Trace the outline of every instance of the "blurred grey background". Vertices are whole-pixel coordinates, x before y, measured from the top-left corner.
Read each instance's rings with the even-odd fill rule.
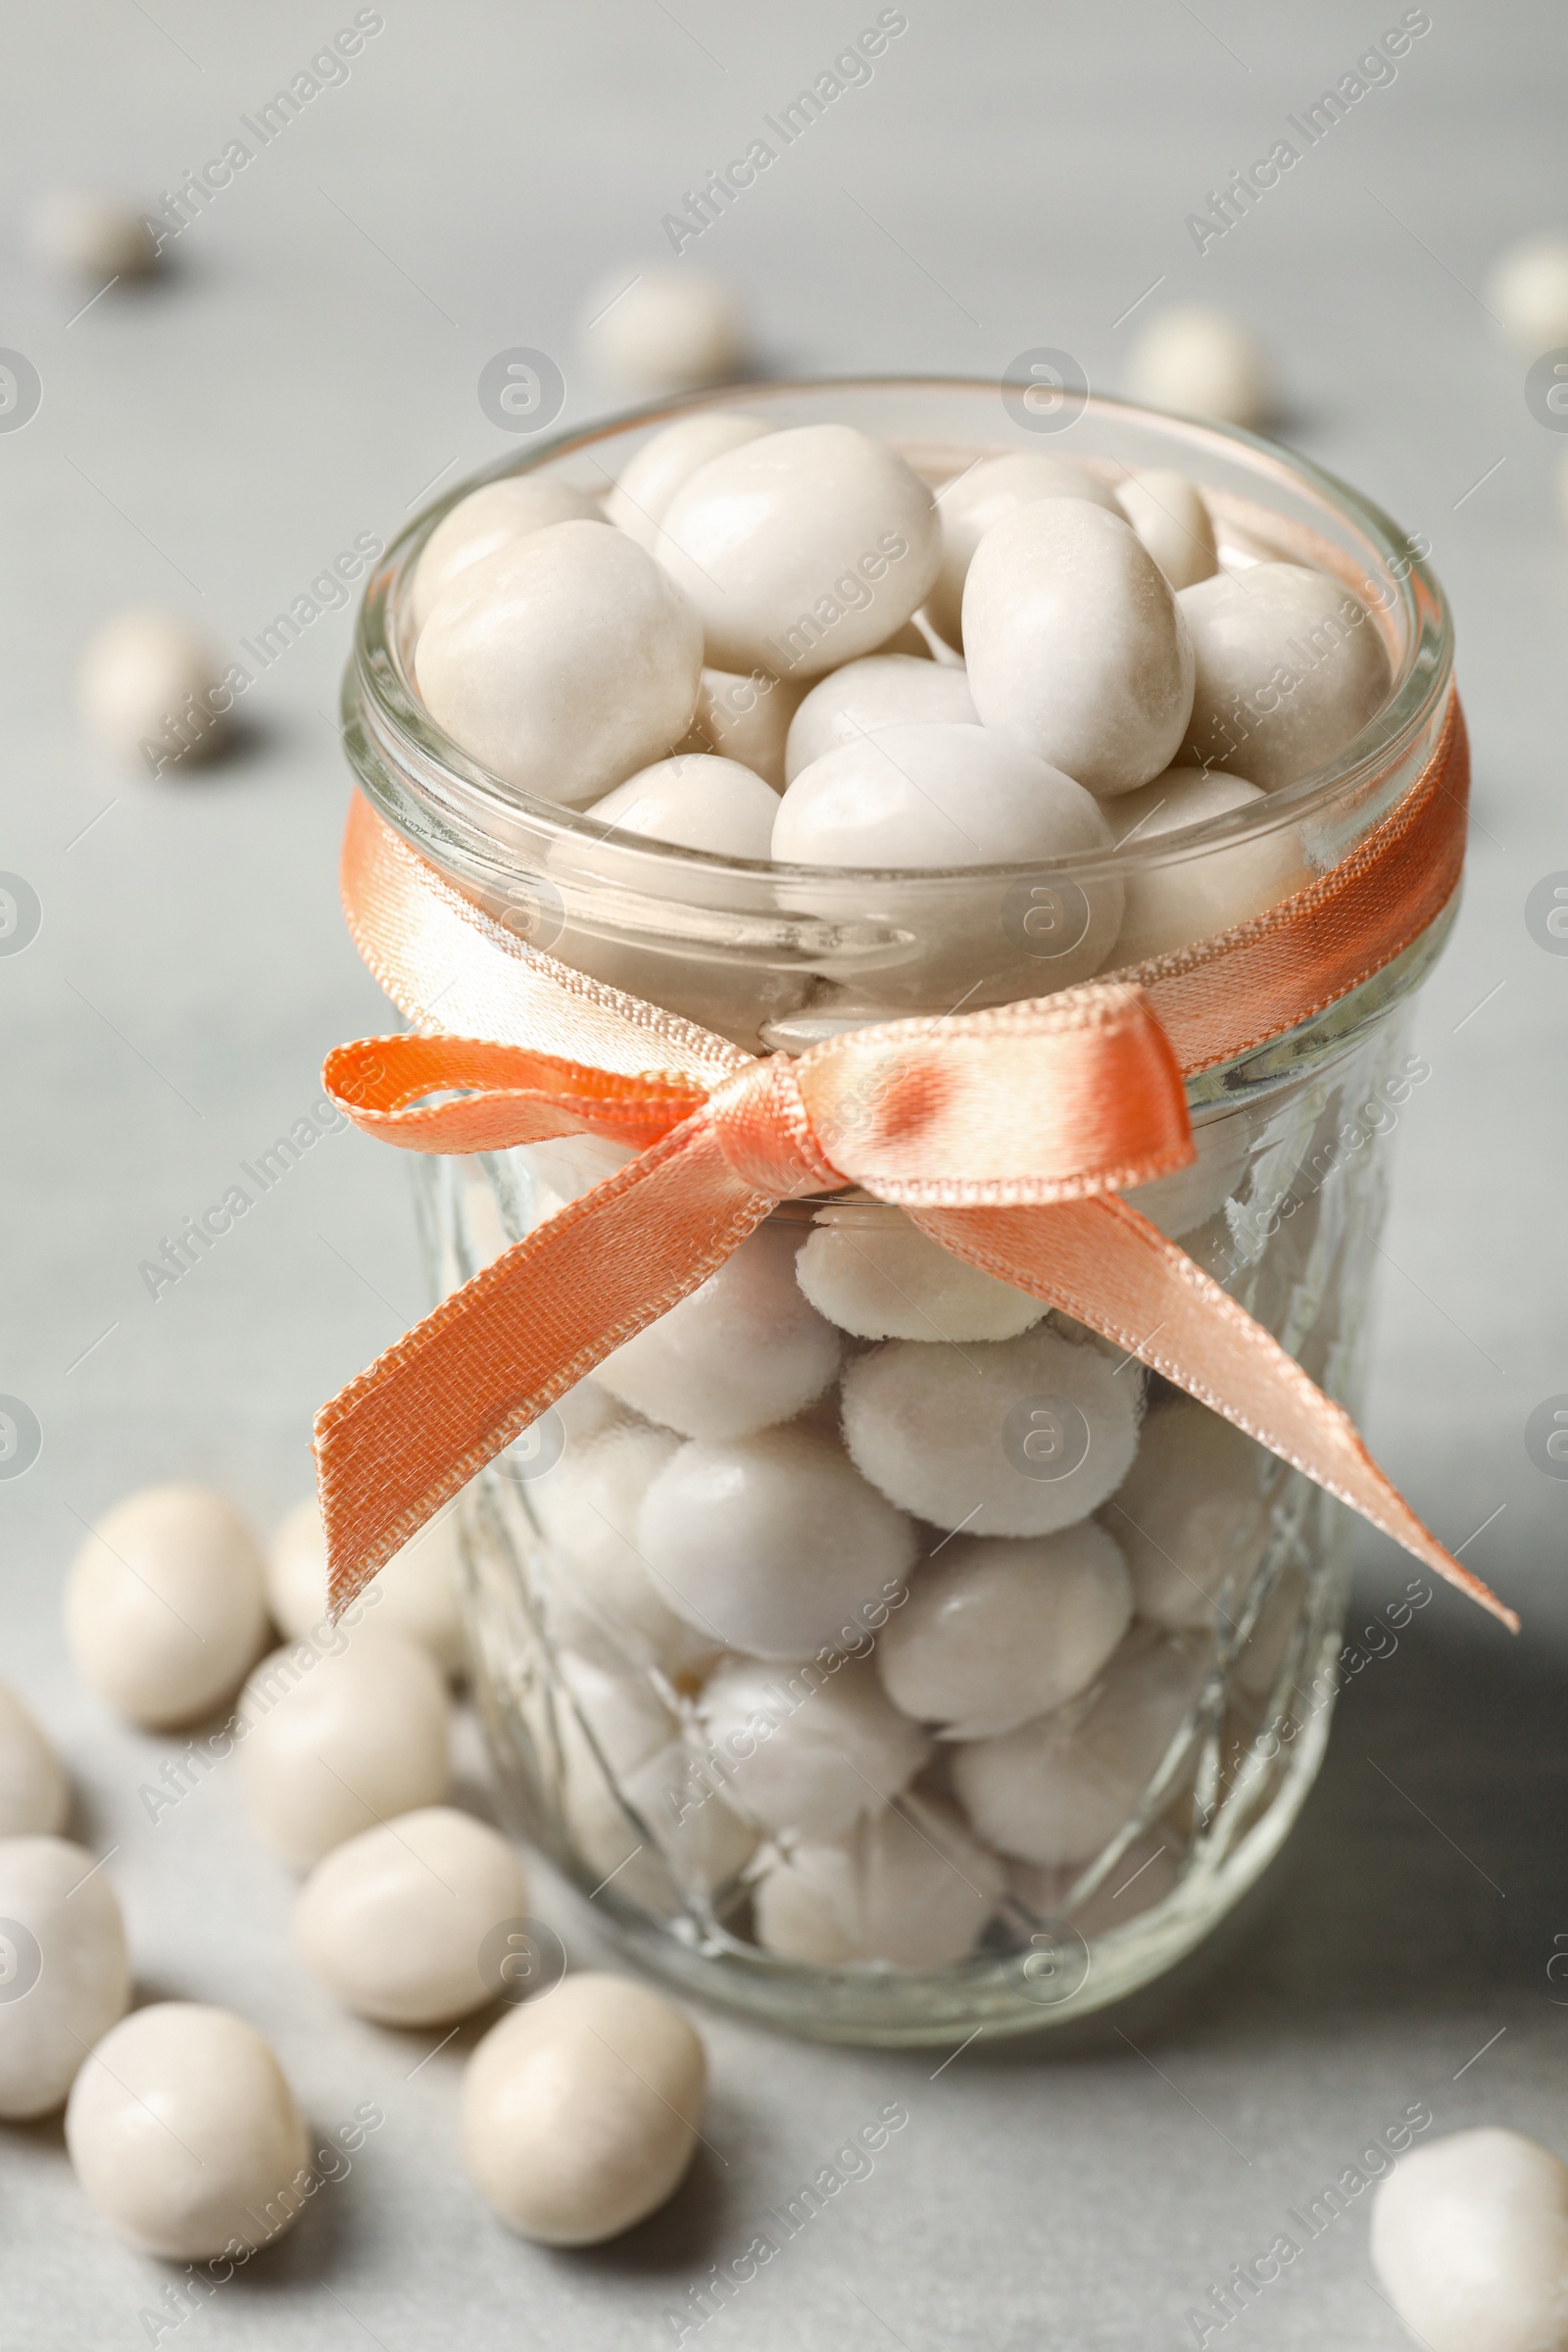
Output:
[[[712,2016],[712,2148],[668,2211],[606,2251],[555,2256],[509,2237],[461,2175],[455,2089],[472,2028],[444,2048],[341,2019],[290,1955],[287,1880],[247,1838],[221,1775],[154,1828],[135,1794],[167,1749],[111,1722],[65,1663],[57,1594],[84,1523],[132,1486],[185,1476],[228,1490],[267,1526],[310,1485],[310,1413],[424,1306],[402,1164],[352,1132],[327,1137],[196,1270],[153,1302],[136,1267],[311,1102],[323,1050],[387,1022],[339,920],[333,863],[348,789],[334,713],[348,616],[316,621],[247,697],[248,739],[227,763],[160,784],[114,767],[79,733],[71,677],[82,638],[124,602],[172,603],[227,646],[253,635],[361,532],[391,539],[426,494],[512,448],[475,397],[485,360],[522,344],[558,359],[571,421],[604,406],[578,332],[592,291],[668,257],[661,218],[823,69],[876,7],[632,0],[562,11],[484,0],[384,0],[384,27],[177,241],[166,279],[93,302],[31,259],[20,223],[36,195],[77,183],[152,200],[212,154],[356,12],[327,0],[92,0],[26,12],[12,2],[0,121],[0,337],[39,369],[42,409],[0,444],[0,666],[6,715],[0,863],[37,891],[42,929],[1,963],[4,1222],[0,1385],[39,1416],[42,1457],[0,1489],[0,1668],[28,1691],[79,1777],[78,1834],[108,1864],[128,1912],[140,1992],[234,2005],[271,2035],[313,2117],[327,2129],[372,2098],[388,2120],[287,2240],[179,2327],[181,2344],[655,2346],[676,2340],[664,2314],[890,2098],[910,2125],[710,2328],[713,2342],[1102,2349],[1195,2342],[1186,2312],[1414,2100],[1444,2129],[1507,2121],[1566,2152],[1564,1841],[1565,1485],[1526,1455],[1527,1416],[1568,1385],[1562,1058],[1568,965],[1526,931],[1527,893],[1568,862],[1563,778],[1568,561],[1557,461],[1479,289],[1502,244],[1568,219],[1563,115],[1568,19],[1547,5],[1433,0],[1431,32],[1238,228],[1199,256],[1183,220],[1404,13],[1392,3],[913,1],[869,82],[847,93],[686,255],[742,296],[767,368],[996,373],[1029,346],[1063,346],[1114,389],[1139,323],[1170,300],[1231,307],[1271,345],[1289,399],[1282,434],[1425,533],[1456,609],[1477,783],[1467,905],[1417,1029],[1434,1073],[1404,1112],[1367,1434],[1421,1511],[1525,1616],[1517,1643],[1446,1592],[1344,1697],[1327,1769],[1283,1865],[1219,1949],[1161,1999],[1076,2041],[890,2056],[796,2047]],[[0,2133],[0,2335],[27,2350],[145,2343],[170,2274],[117,2245],[74,2189],[57,2123]],[[1363,2197],[1225,2332],[1258,2349],[1402,2341],[1370,2279]],[[1360,1608],[1402,1590],[1407,1563],[1366,1536]],[[578,1907],[545,1892],[577,1959],[599,1950]]]

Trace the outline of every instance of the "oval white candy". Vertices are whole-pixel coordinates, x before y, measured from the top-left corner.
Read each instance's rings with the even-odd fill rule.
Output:
[[[901,457],[846,424],[791,427],[710,461],[685,481],[666,511],[659,557],[702,614],[710,665],[806,679],[876,649],[923,604],[936,570],[940,540],[930,492]]]
[[[1371,2259],[1396,2315],[1429,2352],[1561,2352],[1568,2343],[1568,2165],[1549,2150],[1507,2129],[1480,2128],[1455,2133],[1403,2154],[1376,2191],[1371,2224]]]
[[[1119,1544],[1091,1521],[1052,1537],[1029,1539],[956,1539],[914,1579],[908,1603],[890,1621],[879,1642],[878,1660],[884,1687],[905,1715],[939,1725],[943,1739],[973,1740],[1003,1734],[1075,1696],[1095,1679],[1125,1634],[1133,1611],[1132,1582]]]
[[[612,1906],[624,1900],[666,1917],[688,1908],[693,1901],[710,1902],[750,1860],[760,1839],[757,1830],[739,1818],[713,1785],[696,1751],[674,1736],[631,1766],[610,1768],[606,1754],[577,1712],[568,1707],[558,1716],[562,1810],[568,1832],[588,1871],[588,1891]],[[639,1716],[645,1691],[639,1690],[632,1706]]]
[[[467,566],[531,532],[568,519],[603,520],[592,497],[557,477],[540,472],[520,475],[482,485],[454,507],[434,529],[421,552],[413,584],[412,615],[416,629],[421,630],[442,591]]]
[[[1196,1117],[1191,1132],[1197,1155],[1190,1165],[1145,1185],[1129,1188],[1123,1198],[1169,1238],[1179,1238],[1206,1223],[1242,1187],[1251,1161],[1251,1142],[1248,1117],[1224,1111],[1218,1116]]]
[[[650,1483],[678,1450],[680,1440],[669,1430],[630,1423],[609,1429],[577,1448],[569,1442],[564,1459],[547,1475],[530,1483],[527,1496],[549,1546],[547,1573],[554,1626],[562,1642],[612,1670],[656,1665],[672,1678],[710,1658],[721,1640],[678,1617],[639,1552],[635,1541],[637,1515]]]
[[[1007,1866],[1009,1891],[1036,1919],[1058,1928],[1065,1916],[1075,1934],[1088,1939],[1114,1933],[1162,1901],[1176,1889],[1181,1876],[1179,1856],[1163,1835],[1150,1835],[1131,1839],[1088,1897],[1067,1908],[1068,1896],[1082,1870],[1075,1865],[1054,1868],[1015,1861]]]
[[[608,287],[596,298],[583,340],[598,367],[620,387],[637,394],[650,395],[696,388],[737,373],[745,360],[746,338],[734,298],[720,282],[686,268],[643,271]]]
[[[71,1805],[69,1781],[48,1740],[15,1690],[0,1682],[0,1838],[57,1833],[64,1825]]]
[[[859,1338],[945,1341],[1002,1340],[1015,1336],[1045,1318],[1047,1305],[957,1258],[919,1230],[901,1210],[879,1202],[835,1204],[817,1210],[810,1235],[796,1258],[796,1279],[811,1303],[840,1328]]]
[[[303,2208],[312,2153],[307,2129],[287,2080],[268,2042],[244,2020],[220,2009],[170,2001],[136,2011],[107,2034],[79,2073],[67,2109],[66,2132],[71,2160],[85,2194],[134,2245],[166,2259],[190,2262],[222,2254],[237,2240],[252,2246],[282,2231]]]
[[[416,657],[419,692],[433,716],[470,756],[521,790],[569,808],[588,804],[668,750],[684,733],[694,709],[702,655],[702,625],[692,604],[659,564],[632,541],[603,522],[565,521],[508,544],[464,568],[439,596],[419,637]]]
[[[605,1974],[570,1975],[550,1994],[513,2009],[478,2044],[464,2075],[462,2128],[465,2162],[491,2205],[514,2229],[547,2245],[590,2245],[617,2235],[663,2204],[678,2184],[694,2153],[706,2100],[707,2067],[702,2041],[680,2011],[641,1985]]]
[[[373,1584],[375,1623],[380,1630],[405,1636],[426,1648],[445,1673],[456,1678],[465,1669],[466,1649],[459,1598],[462,1572],[459,1524],[455,1506],[428,1523],[378,1572]],[[325,1541],[316,1496],[304,1498],[282,1521],[270,1547],[267,1565],[267,1596],[272,1618],[282,1633],[299,1641],[327,1627],[327,1572]]]
[[[676,750],[709,753],[736,761],[760,776],[776,794],[784,791],[787,734],[806,688],[805,682],[786,682],[760,671],[747,674],[703,667],[697,702],[688,733]]]
[[[736,1805],[769,1832],[810,1839],[832,1839],[906,1787],[930,1756],[930,1741],[886,1696],[868,1658],[828,1665],[774,1666],[739,1658],[721,1665],[706,1684],[696,1708],[709,1762]]]
[[[1531,362],[1568,344],[1568,234],[1549,230],[1523,239],[1507,247],[1489,270],[1485,290],[1487,307],[1500,322],[1519,353]]]
[[[1257,564],[1239,575],[1222,574],[1182,592],[1178,601],[1196,653],[1196,679],[1192,712],[1180,755],[1183,764],[1228,767],[1271,792],[1322,766],[1352,740],[1386,703],[1393,684],[1389,661],[1377,624],[1358,598],[1331,574],[1286,563]]]
[[[837,1372],[841,1344],[838,1333],[811,1305],[794,1279],[800,1229],[777,1225],[756,1231],[716,1271],[662,1317],[602,1361],[594,1377],[612,1396],[663,1426],[706,1442],[739,1438],[792,1418],[823,1394]]]
[[[607,847],[619,835],[651,839],[727,858],[767,860],[780,799],[762,779],[733,760],[699,754],[679,754],[642,769],[591,808],[588,817],[607,828]]]
[[[1171,469],[1152,468],[1133,473],[1114,493],[1119,507],[1173,588],[1179,590],[1212,576],[1218,568],[1214,524],[1200,493],[1189,478]]]
[[[159,246],[145,217],[132,204],[92,189],[63,189],[43,198],[33,210],[29,223],[32,239],[42,258],[51,266],[103,288],[114,279],[127,280],[149,276],[159,266]]]
[[[1124,909],[1114,952],[1115,966],[1143,961],[1233,928],[1306,885],[1313,876],[1302,856],[1298,828],[1287,823],[1250,842],[1196,849],[1182,859],[1159,867],[1131,866],[1126,876]],[[1239,776],[1177,765],[1135,792],[1119,797],[1112,812],[1118,844],[1134,852],[1169,834],[1259,804],[1266,796]]]
[[[1195,1400],[1182,1397],[1163,1404],[1146,1420],[1137,1457],[1125,1481],[1103,1508],[1104,1521],[1127,1555],[1139,1616],[1174,1630],[1214,1626],[1217,1612],[1233,1624],[1240,1615],[1245,1589],[1261,1561],[1271,1527],[1263,1478],[1270,1458],[1245,1434]]]
[[[340,1654],[301,1659],[305,1644],[271,1653],[250,1676],[239,1705],[247,1730],[238,1747],[239,1783],[253,1829],[271,1851],[298,1868],[308,1869],[334,1846],[390,1816],[439,1802],[450,1773],[448,1697],[444,1680],[427,1651],[405,1638],[370,1626],[361,1628]]]
[[[123,611],[102,623],[84,647],[77,669],[76,695],[87,729],[108,753],[161,773],[168,765],[199,761],[220,747],[229,731],[222,669],[205,636],[177,613],[150,606]]]
[[[710,460],[763,437],[771,427],[734,412],[703,411],[675,421],[647,441],[633,456],[604,504],[607,518],[651,552],[657,553],[663,514],[684,481]]]
[[[639,1515],[637,1544],[673,1606],[695,1625],[733,1648],[766,1659],[792,1659],[855,1644],[859,1616],[901,1589],[917,1549],[913,1529],[823,1436],[785,1427],[724,1444],[688,1444],[652,1483]]]
[[[50,2113],[62,2104],[87,2051],[125,2010],[131,1990],[121,1910],[107,1876],[80,1845],[48,1835],[0,1838],[0,2119],[22,2120]]]
[[[1047,497],[1071,497],[1116,511],[1111,488],[1087,467],[1066,457],[1039,453],[1013,453],[979,462],[943,488],[937,498],[942,539],[941,565],[926,609],[933,626],[951,646],[962,646],[962,597],[970,564],[981,537],[1001,519],[1022,506]]]
[[[293,1928],[308,1963],[347,2007],[379,2023],[396,2026],[435,2025],[465,2017],[493,1999],[503,1986],[494,1965],[485,1972],[486,1942],[507,1921],[519,1922],[527,1913],[527,1890],[520,1863],[510,1844],[494,1830],[464,1812],[438,1807],[406,1813],[349,1839],[318,1861],[296,1900]]]
[[[1099,1348],[1039,1327],[1009,1341],[964,1347],[893,1341],[852,1362],[843,1381],[844,1429],[851,1455],[864,1476],[895,1503],[937,1526],[978,1535],[1036,1536],[1052,1534],[1085,1517],[1120,1486],[1136,1452],[1141,1405],[1141,1370],[1131,1362],[1121,1369]]]
[[[819,758],[888,726],[932,722],[974,726],[978,722],[963,669],[910,655],[880,653],[844,664],[809,689],[791,721],[785,753],[785,777],[789,782]]]
[[[760,1879],[755,1895],[756,1934],[763,1948],[781,1957],[822,1966],[874,1962],[914,1970],[950,1966],[969,1954],[1004,1889],[1004,1873],[996,1857],[977,1844],[955,1808],[942,1800],[907,1796],[864,1819],[839,1840],[800,1843]]]
[[[90,1689],[133,1721],[157,1730],[193,1721],[231,1695],[268,1638],[264,1561],[246,1524],[222,1497],[194,1487],[172,1485],[144,1490],[127,1497],[100,1519],[74,1558],[65,1592],[65,1627],[73,1658]]]
[[[1222,312],[1200,305],[1173,308],[1155,317],[1142,332],[1132,354],[1129,378],[1138,397],[1159,407],[1253,428],[1268,422],[1277,402],[1272,369],[1261,344],[1243,324]]]
[[[982,723],[1010,737],[1103,800],[1145,784],[1171,763],[1186,731],[1193,705],[1194,656],[1181,609],[1163,574],[1123,516],[1076,499],[1045,499],[1020,508],[994,525],[976,549],[965,587],[963,616],[970,690]]]

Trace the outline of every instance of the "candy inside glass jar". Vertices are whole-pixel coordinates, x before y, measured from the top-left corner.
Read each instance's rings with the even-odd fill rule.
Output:
[[[981,385],[758,386],[554,445],[524,469],[621,514],[617,525],[570,515],[462,569],[415,622],[419,553],[463,494],[420,520],[370,591],[349,693],[349,747],[369,797],[407,839],[534,949],[751,1051],[794,1054],[864,1024],[1043,997],[1233,928],[1336,869],[1411,787],[1437,744],[1449,670],[1438,597],[1393,527],[1328,480],[1238,436],[1095,401],[1074,423],[1070,463]],[[1200,1939],[1277,1850],[1314,1771],[1329,1720],[1347,1547],[1337,1506],[1271,1453],[1070,1316],[952,1255],[891,1203],[843,1188],[783,1204],[697,1289],[606,1359],[471,1484],[463,1501],[472,1641],[489,1730],[525,1826],[666,1974],[810,2033],[898,2041],[1074,2017],[1157,1973]],[[1188,1083],[1195,1161],[1127,1197],[1342,1399],[1354,1403],[1389,1130],[1424,1074],[1404,1019],[1443,924],[1348,996]],[[450,1291],[628,1160],[630,1149],[582,1135],[423,1165],[425,1225],[439,1287]],[[735,557],[720,525],[739,500],[808,519],[777,579]],[[811,531],[905,546],[810,601]],[[572,693],[547,709],[545,625],[560,628],[583,564],[593,593],[571,625]],[[527,639],[523,686],[483,649],[501,612]],[[612,658],[615,628],[653,659],[649,677]],[[797,479],[802,443],[839,491]],[[697,461],[671,484],[662,434]],[[609,634],[579,645],[594,596]]]

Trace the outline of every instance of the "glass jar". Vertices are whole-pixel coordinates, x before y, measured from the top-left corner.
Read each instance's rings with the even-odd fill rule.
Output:
[[[468,1486],[461,1501],[476,1690],[515,1817],[650,1965],[687,1988],[815,2036],[868,2042],[934,2041],[1076,2018],[1150,1980],[1199,1943],[1278,1850],[1315,1774],[1330,1724],[1348,1568],[1348,1515],[1307,1480],[1087,1331],[950,1260],[889,1205],[848,1192],[785,1203],[696,1299],[586,1381]],[[1438,748],[1452,657],[1443,598],[1408,540],[1344,485],[1256,439],[1093,397],[1054,442],[993,383],[892,381],[742,386],[547,442],[483,478],[538,468],[597,491],[671,417],[712,404],[783,426],[839,419],[894,444],[935,485],[988,453],[1060,447],[1104,472],[1173,466],[1201,486],[1229,567],[1279,558],[1327,569],[1359,595],[1391,658],[1388,704],[1332,764],[1242,810],[1148,843],[1031,868],[862,874],[742,863],[619,836],[487,775],[435,727],[413,690],[408,583],[429,531],[475,483],[463,484],[410,527],[368,589],[346,690],[346,740],[362,788],[417,851],[532,946],[758,1052],[794,1052],[864,1022],[1039,997],[1123,963],[1115,933],[1166,949],[1240,919],[1336,867],[1399,802]],[[1197,1163],[1129,1197],[1354,1412],[1393,1127],[1427,1067],[1409,1049],[1409,1004],[1451,919],[1446,911],[1393,962],[1311,1020],[1188,1082]],[[416,1164],[437,1295],[451,1291],[628,1155],[593,1138]],[[762,1581],[740,1615],[711,1597],[750,1544]],[[759,1499],[743,1531],[727,1512],[737,1480]],[[978,1376],[996,1424],[964,1410]]]

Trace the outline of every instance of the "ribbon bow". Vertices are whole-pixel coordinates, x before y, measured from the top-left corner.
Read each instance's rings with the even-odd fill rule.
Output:
[[[361,1129],[404,1149],[466,1154],[586,1132],[635,1148],[636,1157],[492,1261],[349,1385],[317,1418],[317,1452],[334,1609],[342,1606],[445,1501],[594,1367],[710,1275],[780,1201],[853,1186],[895,1205],[951,1253],[1083,1322],[1221,1414],[1343,1500],[1512,1627],[1517,1621],[1426,1529],[1370,1458],[1349,1418],[1241,1306],[1119,1195],[1194,1159],[1183,1079],[1306,1019],[1411,945],[1452,896],[1462,859],[1467,758],[1456,702],[1436,755],[1410,792],[1335,872],[1233,932],[1104,981],[970,1015],[877,1024],[818,1045],[799,1057],[752,1055],[710,1032],[530,950],[422,859],[357,796],[342,859],[345,910],[367,963],[410,1017],[442,1029],[364,1040],[331,1053],[322,1071],[328,1093]]]

